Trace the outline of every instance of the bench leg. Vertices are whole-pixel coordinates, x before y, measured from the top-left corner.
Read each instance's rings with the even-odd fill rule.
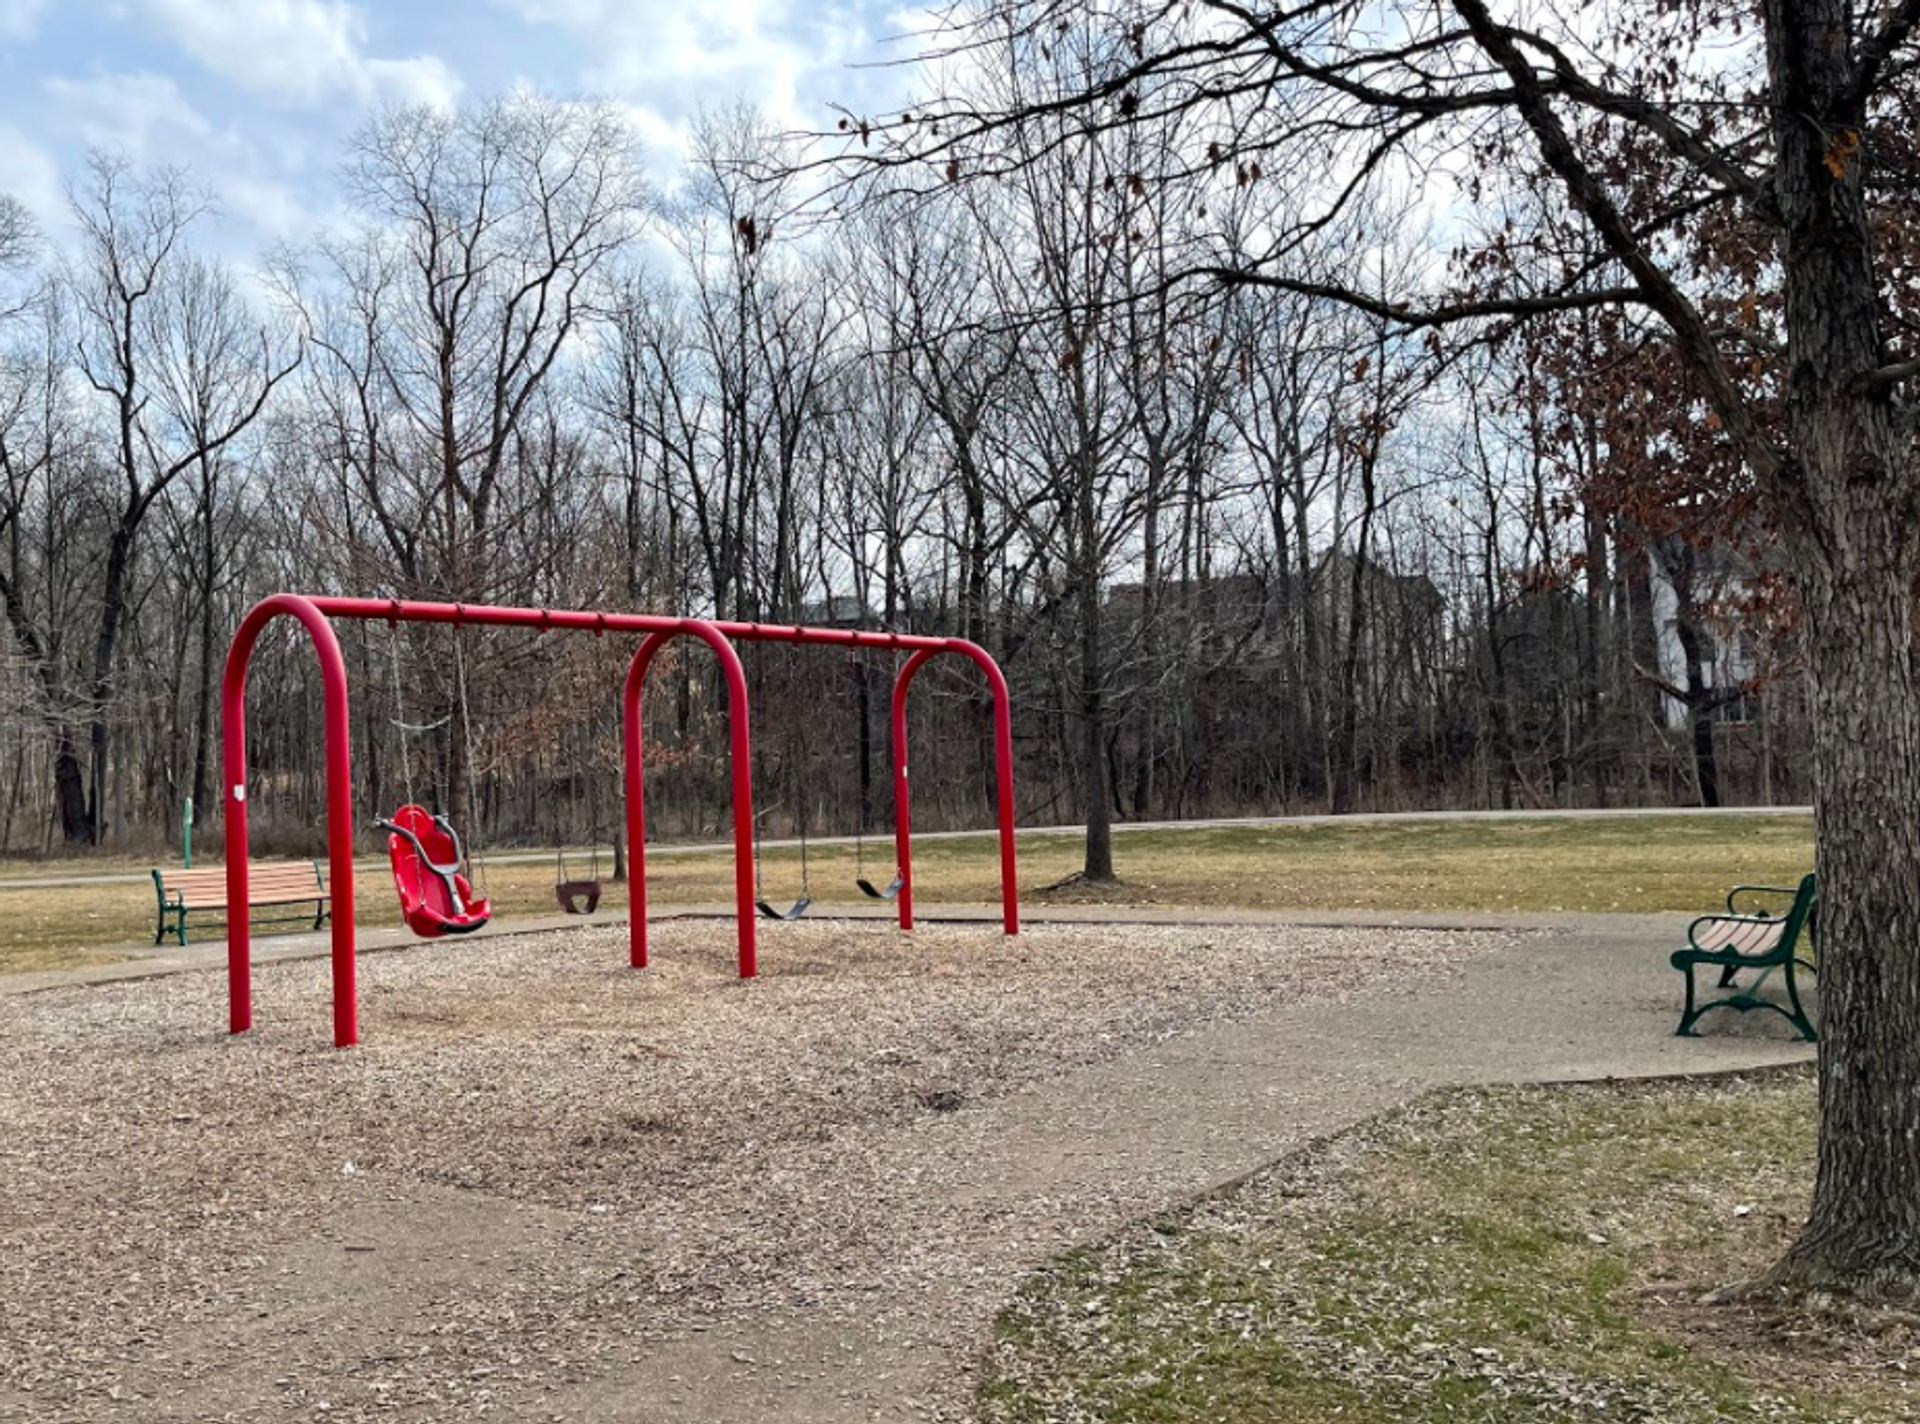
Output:
[[[1738,966],[1729,965],[1723,967],[1717,987],[1724,990],[1736,987],[1736,978],[1738,971]]]
[[[1686,984],[1683,1012],[1675,1036],[1693,1037],[1697,1036],[1693,1031],[1693,1025],[1704,1011],[1696,1006],[1695,965],[1689,964],[1684,971]]]
[[[1788,1019],[1800,1033],[1805,1041],[1818,1042],[1818,1033],[1806,1012],[1798,994],[1795,970],[1796,961],[1788,960],[1785,966],[1784,978],[1791,1010],[1787,1015]]]
[[[323,928],[328,917],[324,902],[316,902],[316,912],[312,929],[317,932]]]

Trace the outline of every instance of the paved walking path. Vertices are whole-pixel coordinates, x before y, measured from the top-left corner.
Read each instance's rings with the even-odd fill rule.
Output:
[[[970,1369],[991,1322],[973,1306],[958,1306],[952,1282],[987,1283],[986,1297],[1003,1301],[1037,1264],[1031,1231],[997,1232],[996,1223],[1076,1221],[1078,1236],[1056,1229],[1044,1248],[1053,1252],[1191,1199],[1437,1086],[1696,1073],[1807,1061],[1807,1045],[1741,1034],[1686,1041],[1673,1037],[1679,983],[1664,961],[1686,916],[1332,914],[1208,914],[1208,923],[1439,926],[1533,930],[1446,976],[1367,990],[1344,1002],[1310,1002],[1184,1036],[959,1112],[903,1123],[867,1164],[877,1179],[933,1183],[941,1229],[908,1241],[881,1207],[855,1201],[887,1253],[925,1264],[918,1282],[857,1314],[779,1303],[720,1317],[677,1338],[635,1342],[633,1354],[568,1392],[543,1399],[539,1417],[576,1424],[851,1424],[856,1421],[966,1418]],[[0,992],[139,974],[186,972],[221,962],[218,942],[126,965],[0,982]],[[1047,920],[1193,922],[1192,914],[1087,907],[1047,912]],[[325,953],[325,935],[259,941],[261,960]],[[503,1247],[489,1257],[488,1239],[509,1240],[503,1226],[475,1226],[474,1270],[512,1268]],[[418,1203],[421,1212],[502,1209],[445,1195]],[[405,941],[399,931],[362,933],[367,950]],[[778,1211],[773,1187],[766,1204],[741,1203],[744,1215]],[[993,918],[985,910],[941,912],[953,918]]]
[[[929,1269],[927,1287],[914,1298],[893,1301],[873,1325],[812,1319],[805,1311],[775,1309],[654,1347],[622,1374],[551,1402],[556,1419],[604,1424],[851,1424],[868,1419],[965,1419],[971,1369],[991,1321],[951,1318],[939,1282],[963,1274],[990,1277],[1005,1300],[1037,1262],[1003,1250],[992,1221],[1100,1203],[1111,1228],[1180,1204],[1441,1085],[1569,1081],[1714,1072],[1811,1060],[1809,1045],[1762,1037],[1674,1038],[1678,981],[1664,961],[1668,937],[1648,941],[1653,918],[1587,916],[1471,962],[1442,993],[1371,992],[1342,1005],[1307,1004],[1177,1040],[912,1131],[912,1150],[931,1181],[947,1183],[954,1219],[973,1225],[937,1243],[948,1259]]]
[[[1810,805],[1781,806],[1540,809],[1388,812],[1204,819],[1200,820],[1118,822],[1111,828],[1116,835],[1185,830],[1465,821],[1591,820],[1644,817],[1753,816],[1811,816]],[[67,888],[92,885],[151,883],[147,871],[107,872],[0,876],[0,890]],[[730,853],[731,841],[717,842],[649,844],[648,857]],[[540,863],[553,860],[554,848],[486,852],[485,861],[501,864]],[[992,829],[914,832],[915,843],[992,836]],[[1017,838],[1084,835],[1081,824],[1019,828]],[[855,845],[855,836],[811,837],[811,847]],[[798,848],[798,839],[769,839],[760,843],[762,850]],[[355,862],[358,871],[384,869],[385,857],[362,857]],[[888,833],[878,831],[863,838],[878,845],[888,840]]]

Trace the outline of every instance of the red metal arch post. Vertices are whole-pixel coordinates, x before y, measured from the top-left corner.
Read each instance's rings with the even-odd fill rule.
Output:
[[[319,658],[323,682],[329,869],[332,918],[331,948],[335,1045],[348,1047],[358,1041],[354,948],[354,893],[350,737],[346,664],[331,624],[312,600],[298,595],[278,593],[251,608],[232,641],[225,666],[222,691],[223,762],[231,1033],[245,1032],[252,1024],[248,866],[249,852],[246,788],[248,768],[245,693],[249,661],[261,631],[277,616],[292,616],[306,628]]]
[[[642,698],[647,673],[660,648],[677,636],[692,635],[708,643],[719,661],[727,683],[732,783],[739,977],[746,979],[757,974],[756,924],[754,900],[752,779],[748,693],[743,667],[733,645],[710,621],[688,619],[682,627],[652,633],[642,644],[630,664],[622,698],[627,824],[630,867],[630,958],[633,968],[646,968],[648,957]]]
[[[976,644],[963,639],[946,639],[936,646],[918,648],[903,666],[894,685],[892,707],[897,871],[903,883],[896,901],[901,929],[910,931],[914,925],[911,850],[910,788],[906,708],[911,685],[926,663],[942,652],[968,657],[984,674],[994,697],[996,790],[996,805],[1000,851],[1003,922],[1006,935],[1018,935],[1019,923],[1010,694],[1005,677],[992,657]]]

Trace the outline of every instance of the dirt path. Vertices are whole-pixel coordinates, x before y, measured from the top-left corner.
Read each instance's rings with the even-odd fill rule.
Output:
[[[368,966],[370,1050],[338,1056],[315,1044],[324,984],[317,964],[264,969],[262,1038],[214,1045],[200,1016],[218,1013],[216,975],[17,1000],[38,1028],[0,1038],[0,1081],[13,1096],[0,1142],[0,1210],[38,1211],[4,1225],[23,1248],[0,1266],[0,1342],[49,1361],[0,1398],[0,1418],[203,1420],[351,1418],[723,1422],[965,1418],[971,1363],[996,1305],[1049,1254],[1206,1191],[1437,1084],[1701,1071],[1803,1059],[1801,1045],[1750,1036],[1678,1041],[1660,922],[1593,919],[1520,935],[1250,924],[1233,930],[1054,929],[1003,955],[976,929],[935,933],[907,972],[884,933],[815,927],[748,992],[727,983],[707,928],[684,924],[648,994],[569,953],[534,1013],[521,999],[530,967],[584,936],[500,942],[484,961],[383,954]],[[72,1182],[50,1183],[32,1145],[77,1116]],[[95,1291],[78,1354],[43,1318]],[[106,1244],[64,1240],[62,1227],[105,1211],[130,1224]],[[612,1072],[645,1087],[617,1103],[579,1101]],[[77,1066],[72,1044],[130,1061]],[[176,1197],[204,1202],[204,1229]],[[116,1155],[123,1134],[150,1154]]]

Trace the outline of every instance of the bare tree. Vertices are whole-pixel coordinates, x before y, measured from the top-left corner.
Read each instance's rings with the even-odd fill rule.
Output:
[[[1309,196],[1254,261],[1200,264],[1196,277],[1337,298],[1398,326],[1430,330],[1609,307],[1638,308],[1661,324],[1696,397],[1761,490],[1788,549],[1808,625],[1825,938],[1820,1171],[1810,1222],[1772,1277],[1779,1284],[1914,1294],[1920,1282],[1920,1064],[1908,1048],[1920,1026],[1920,771],[1920,676],[1913,654],[1913,589],[1920,570],[1920,459],[1909,390],[1919,376],[1909,295],[1882,282],[1882,265],[1912,240],[1912,130],[1907,118],[1920,4],[1865,9],[1835,0],[1765,0],[1752,38],[1747,15],[1694,4],[1631,13],[1595,55],[1590,14],[1579,25],[1541,9],[1497,16],[1487,0],[1393,7],[1381,26],[1330,0],[1259,14],[1226,0],[1091,13],[1067,0],[999,0],[963,14],[962,44],[1011,43],[1038,76],[1050,47],[1084,26],[1127,51],[1125,62],[1028,91],[962,90],[917,109],[910,122],[859,127],[900,187],[934,187],[940,174],[1009,172],[1036,163],[1021,135],[1128,127],[1180,106],[1203,114],[1212,134],[1186,151],[1192,178],[1211,182],[1255,162]],[[1486,283],[1384,297],[1357,282],[1304,275],[1292,259],[1313,249],[1342,205],[1463,141],[1476,147],[1465,198],[1493,205],[1543,172],[1557,213],[1590,235],[1600,259],[1556,268],[1550,248],[1530,267],[1490,248]],[[1778,290],[1777,321],[1723,324],[1698,271],[1701,250],[1676,234],[1752,231],[1771,259],[1744,274],[1748,292]],[[1622,167],[1613,134],[1632,134],[1634,160]]]
[[[190,575],[190,603],[180,624],[195,628],[195,672],[186,785],[197,817],[206,812],[215,725],[213,689],[219,663],[216,641],[222,611],[218,595],[230,576],[235,547],[222,538],[223,500],[238,497],[230,484],[240,474],[231,458],[234,441],[251,423],[269,389],[255,374],[261,369],[264,338],[227,269],[218,262],[185,253],[170,282],[155,293],[150,384],[153,402],[193,457],[182,473],[189,490],[191,510],[180,567]]]
[[[72,210],[82,238],[66,285],[75,308],[79,370],[107,411],[118,494],[104,564],[91,678],[89,797],[84,821],[67,827],[68,838],[100,841],[105,833],[110,711],[114,699],[119,647],[140,532],[156,500],[183,476],[201,469],[257,420],[274,389],[297,367],[300,355],[280,352],[263,330],[251,334],[252,355],[241,357],[238,328],[230,322],[202,320],[219,307],[234,315],[231,298],[219,293],[228,280],[215,269],[195,267],[182,246],[191,227],[208,205],[176,170],[141,176],[125,159],[98,152],[89,159],[89,180],[72,194]],[[194,367],[219,369],[220,395],[195,411],[155,397],[162,382]],[[182,282],[198,291],[190,298],[174,294]],[[219,343],[217,353],[198,346],[209,339]]]
[[[12,279],[31,270],[39,249],[39,234],[30,214],[19,200],[0,192],[0,278]],[[33,287],[30,283],[25,292],[15,295],[0,287],[0,325],[25,313],[33,299]]]
[[[457,113],[411,108],[382,114],[357,135],[346,182],[365,226],[320,248],[308,309],[337,318],[315,330],[335,373],[342,453],[389,549],[394,584],[463,601],[483,601],[518,575],[494,542],[499,506],[523,424],[585,318],[596,274],[631,238],[648,201],[629,131],[611,108],[516,96]],[[455,815],[464,815],[470,778],[465,737],[448,732],[447,797]],[[470,719],[456,678],[442,689],[451,727],[464,727]]]
[[[78,591],[87,580],[88,488],[78,455],[79,431],[64,380],[68,330],[65,309],[50,289],[41,289],[37,322],[20,322],[0,360],[0,535],[6,553],[0,571],[0,600],[13,641],[30,670],[39,693],[39,712],[52,741],[51,775],[54,814],[67,841],[86,841],[89,818],[81,732],[86,716],[85,696],[75,691],[70,648],[85,615]]]

